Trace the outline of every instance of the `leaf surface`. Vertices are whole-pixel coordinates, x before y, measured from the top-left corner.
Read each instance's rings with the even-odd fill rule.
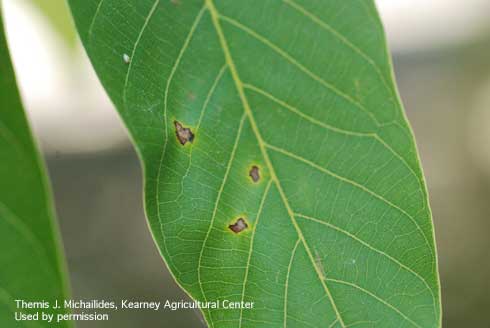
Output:
[[[33,313],[41,311],[48,313],[58,313],[52,309],[20,309],[15,301],[19,300],[40,302],[47,301],[54,307],[55,300],[61,301],[67,297],[67,286],[60,242],[47,178],[43,164],[33,140],[18,92],[7,46],[0,11],[0,249],[0,327],[71,327],[71,324],[64,322],[58,324],[39,321],[16,321],[14,312]]]
[[[199,1],[183,0],[163,1],[70,0],[70,4],[84,45],[103,83],[129,129],[144,165],[146,211],[153,235],[165,261],[180,285],[198,301],[224,300],[254,302],[254,309],[203,309],[210,327],[438,327],[440,323],[439,285],[432,223],[425,185],[413,139],[395,87],[381,23],[372,1],[315,0]]]

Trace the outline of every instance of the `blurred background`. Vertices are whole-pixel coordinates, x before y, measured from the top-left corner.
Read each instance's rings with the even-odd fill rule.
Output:
[[[179,300],[187,297],[173,281],[158,253],[148,230],[142,206],[142,182],[139,164],[122,124],[95,75],[77,38],[64,0],[4,0],[4,11],[9,41],[21,91],[32,124],[46,158],[54,190],[59,219],[70,273],[74,298],[93,299]],[[386,27],[401,96],[416,136],[429,189],[436,230],[442,286],[444,327],[490,327],[486,312],[490,305],[490,236],[490,100],[490,0],[377,0]],[[173,312],[153,311],[121,311],[113,313],[111,322],[80,322],[78,327],[153,327],[165,324],[171,327],[203,327],[199,313],[190,310]]]

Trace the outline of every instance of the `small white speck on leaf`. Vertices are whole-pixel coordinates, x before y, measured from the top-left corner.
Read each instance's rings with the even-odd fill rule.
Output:
[[[125,54],[123,54],[123,61],[127,64],[129,64],[131,59],[129,55]]]

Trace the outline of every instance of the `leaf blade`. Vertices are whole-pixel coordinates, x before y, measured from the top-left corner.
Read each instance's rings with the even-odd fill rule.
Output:
[[[146,185],[146,210],[157,244],[178,282],[197,300],[231,297],[235,300],[254,300],[259,304],[255,310],[226,311],[204,310],[210,326],[243,325],[345,326],[360,321],[386,319],[377,326],[440,326],[439,286],[430,210],[412,135],[405,118],[394,84],[381,26],[372,2],[357,1],[348,5],[340,1],[317,2],[286,0],[239,4],[223,1],[156,2],[152,1],[123,4],[107,1],[98,3],[98,24],[90,24],[93,38],[84,40],[95,67],[132,134],[145,167]],[[177,144],[172,125],[175,121],[194,132],[195,140],[187,144]],[[72,9],[83,39],[89,18],[79,14],[82,4],[72,0]],[[302,275],[310,277],[309,287],[314,290],[304,304],[298,301]],[[387,283],[383,290],[377,282],[378,277],[368,269],[382,264]],[[107,24],[109,17],[126,32],[127,39],[111,37],[117,31]],[[350,22],[360,22],[363,31],[334,17],[343,12]],[[132,53],[127,70],[117,58],[124,53]],[[253,166],[260,172],[260,182],[249,179]],[[373,312],[361,311],[363,302],[372,303]],[[282,287],[286,281],[295,281],[290,293]],[[271,266],[276,270],[275,280],[267,273]],[[141,17],[125,15],[125,11],[139,12]],[[318,290],[323,290],[323,299],[317,304]],[[276,216],[290,222],[270,222]],[[399,297],[404,287],[411,291],[404,297]],[[282,252],[276,254],[274,245],[280,245]],[[289,305],[285,295],[293,295]],[[275,309],[274,315],[263,309]],[[344,298],[356,294],[352,301]]]
[[[0,259],[2,266],[0,274],[0,323],[10,326],[24,325],[22,321],[16,321],[14,312],[28,313],[32,310],[16,306],[15,300],[34,301],[38,302],[45,301],[50,302],[50,308],[42,309],[46,313],[66,313],[66,309],[58,312],[52,308],[56,300],[63,301],[68,296],[68,285],[60,239],[51,198],[51,192],[43,164],[31,134],[18,91],[3,28],[3,23],[0,14],[0,179],[1,183],[0,194],[0,239],[3,250]],[[72,327],[67,321],[56,324],[56,327]],[[54,324],[39,320],[38,326],[51,326]]]

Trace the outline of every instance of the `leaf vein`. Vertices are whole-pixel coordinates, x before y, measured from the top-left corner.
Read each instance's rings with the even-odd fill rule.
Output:
[[[207,301],[203,286],[201,275],[201,266],[204,250],[206,248],[206,244],[212,230],[221,197],[230,172],[233,161],[234,160],[239,141],[242,134],[242,131],[246,116],[244,112],[241,119],[239,126],[235,139],[232,151],[230,155],[223,179],[215,201],[214,207],[210,223],[207,232],[203,241],[203,245],[201,249],[199,256],[198,265],[198,281],[204,300]],[[212,324],[211,318],[210,316],[211,326]],[[208,313],[210,313],[209,310],[208,308]]]
[[[220,15],[219,18],[224,21],[232,25],[246,33],[262,43],[274,51],[287,61],[311,78],[322,85],[326,88],[345,100],[349,102],[357,108],[368,115],[377,126],[380,126],[380,123],[372,112],[371,112],[362,104],[330,83],[326,81],[314,73],[282,49],[250,28],[244,25],[231,17]]]
[[[289,285],[289,277],[294,259],[296,252],[298,246],[301,240],[298,238],[292,251],[287,271],[285,286],[284,307],[284,328],[288,327],[287,326],[287,320],[288,316],[287,311],[288,291]]]
[[[160,2],[160,0],[156,0],[152,6],[146,18],[142,27],[139,32],[131,53],[128,68],[126,73],[125,78],[123,89],[123,101],[125,108],[127,105],[127,93],[129,78],[133,65],[134,61],[134,57],[140,41],[141,40],[148,25]]]
[[[289,215],[293,225],[304,245],[313,267],[325,292],[328,296],[333,309],[339,319],[339,321],[344,328],[345,326],[339,312],[326,283],[322,278],[323,274],[315,263],[313,256],[299,226],[294,218],[294,214],[285,195],[268,155],[266,147],[255,120],[244,91],[243,84],[239,76],[230,52],[226,38],[220,24],[219,13],[215,7],[213,0],[206,0],[206,5],[211,13],[213,24],[220,41],[225,58],[228,64],[239,95],[243,105],[246,116],[248,116],[253,131],[256,136],[263,157],[270,171],[271,176],[279,190],[279,193]]]
[[[330,278],[326,278],[326,280],[334,283],[346,285],[356,289],[370,296],[391,309],[397,313],[401,316],[407,321],[409,322],[416,327],[421,328],[423,328],[415,322],[396,307],[381,298],[375,294],[365,289],[354,283],[342,280]]]
[[[379,254],[384,256],[399,266],[412,274],[420,280],[431,294],[434,301],[435,297],[433,291],[430,287],[428,283],[425,279],[412,269],[395,258],[385,252],[380,250],[361,239],[354,234],[347,231],[331,223],[299,213],[294,213],[299,217],[309,220],[328,227],[341,233],[349,237],[354,240],[373,251]]]
[[[167,253],[167,249],[165,236],[163,226],[163,222],[160,211],[160,181],[164,158],[166,153],[166,148],[168,141],[169,136],[168,135],[167,110],[168,102],[168,96],[171,82],[176,71],[184,54],[187,49],[190,42],[204,13],[205,8],[204,5],[197,15],[184,42],[177,58],[173,66],[166,84],[164,95],[164,114],[163,112],[165,130],[164,135],[164,142],[159,162],[158,167],[157,175],[155,180],[156,186],[156,190],[155,194],[157,210],[157,217],[160,223],[161,227],[160,232],[161,230],[164,251]],[[177,267],[173,264],[174,268]]]
[[[248,257],[246,266],[244,279],[243,284],[241,302],[244,303],[245,294],[245,290],[247,282],[249,270],[253,249],[255,239],[255,235],[259,222],[266,199],[272,183],[272,180],[269,181],[264,192],[261,200],[256,218],[253,229],[250,244]],[[239,327],[243,326],[242,325],[243,315],[243,307],[240,308]]]
[[[199,130],[207,108],[216,88],[220,81],[226,69],[227,65],[225,63],[219,71],[207,95],[203,104],[195,131],[194,135],[199,135]],[[180,194],[177,199],[183,194],[184,186],[183,188],[184,181],[189,174],[190,169],[192,165],[192,157],[195,147],[191,147],[189,157],[189,162],[186,171],[181,180],[181,190]],[[215,160],[206,152],[201,152],[206,155],[209,156],[211,160]]]
[[[316,169],[337,179],[360,189],[374,197],[380,200],[389,206],[397,210],[412,221],[423,237],[426,244],[431,254],[432,261],[434,259],[434,255],[431,248],[430,243],[427,238],[421,227],[414,217],[397,205],[388,200],[384,197],[373,191],[363,185],[344,177],[337,174],[325,168],[302,157],[281,148],[269,144],[265,144],[265,147],[275,151],[291,158],[295,159],[308,165]]]
[[[341,33],[334,28],[329,24],[300,5],[292,0],[282,0],[287,4],[325,30],[329,32],[340,41],[343,43],[365,60],[366,62],[374,68],[377,74],[381,79],[386,89],[391,95],[393,97],[394,92],[388,85],[386,79],[383,75],[379,66],[374,60],[351,41]]]
[[[89,26],[88,32],[87,33],[89,42],[91,41],[93,29],[95,24],[96,19],[98,16],[104,0],[100,0],[97,6],[96,10]]]

